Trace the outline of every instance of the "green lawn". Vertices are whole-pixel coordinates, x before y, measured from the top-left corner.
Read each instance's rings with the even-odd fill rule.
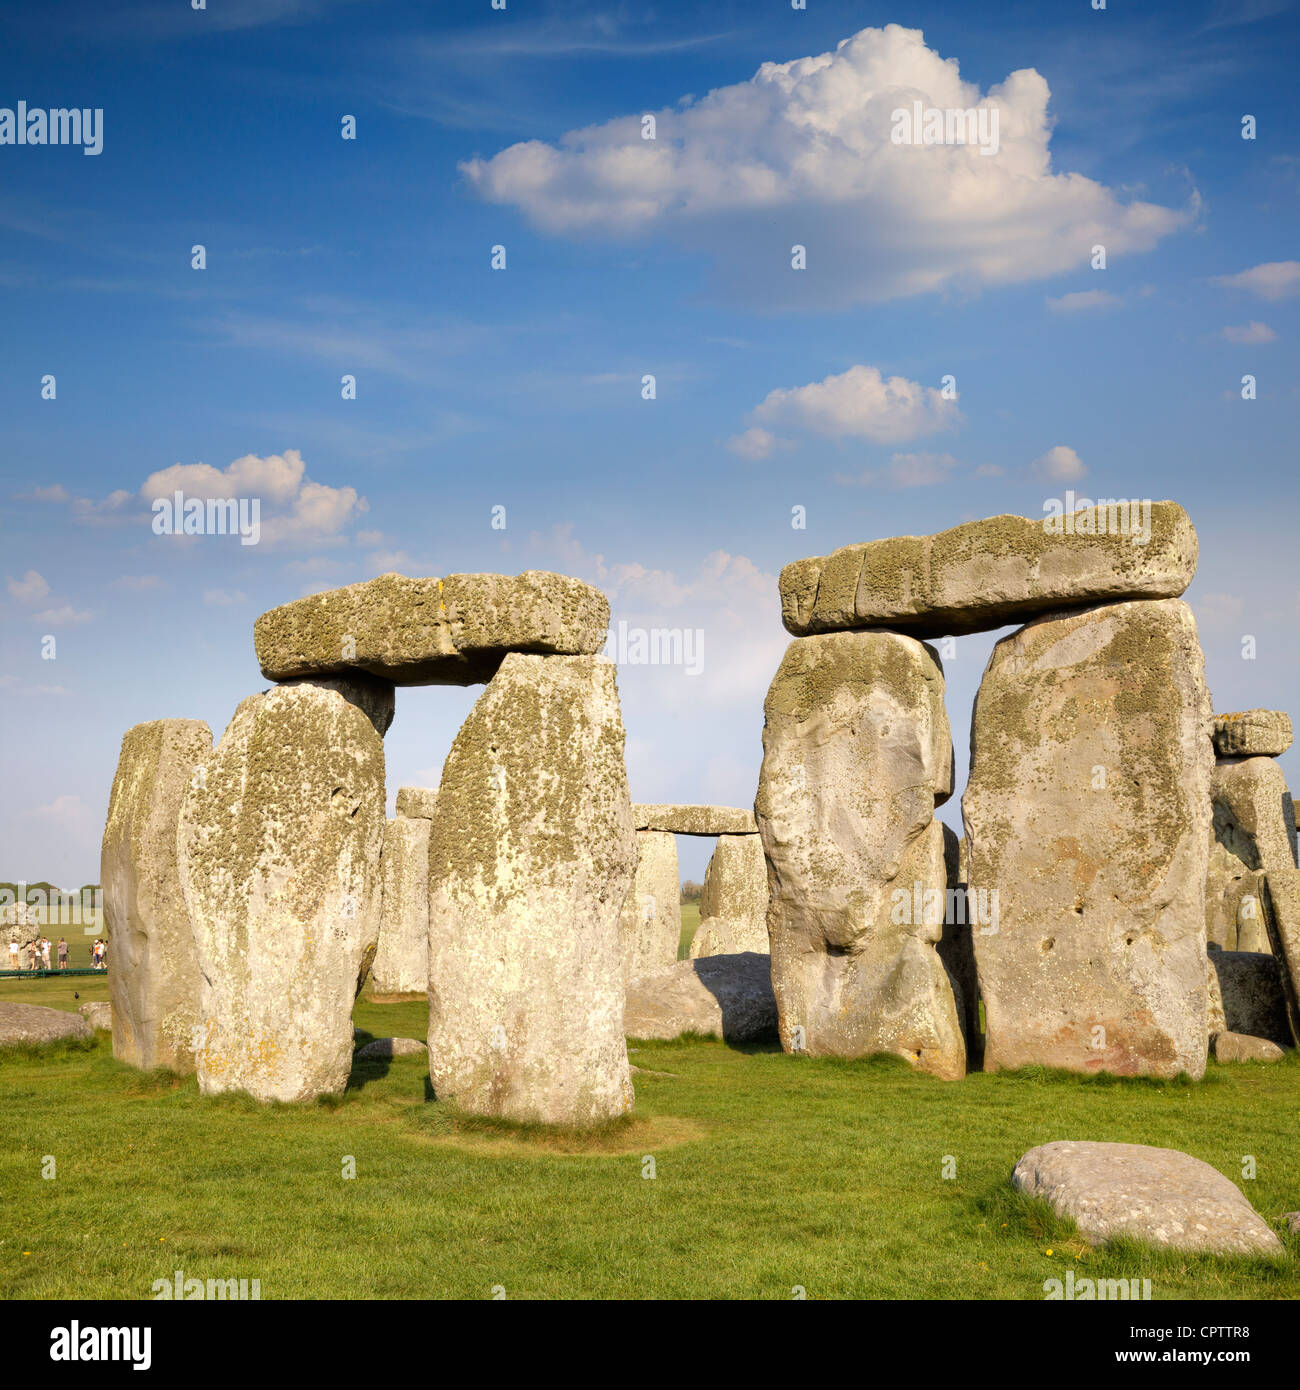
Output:
[[[681,921],[682,925],[678,955],[678,960],[688,958],[691,941],[699,925],[700,919],[699,902],[681,904]]]
[[[147,1298],[153,1281],[181,1269],[191,1278],[259,1278],[263,1297],[491,1297],[495,1285],[512,1297],[789,1297],[798,1286],[810,1297],[1039,1298],[1048,1277],[1151,1278],[1155,1297],[1300,1299],[1296,1239],[1285,1233],[1287,1259],[1253,1261],[1088,1249],[1039,1207],[1011,1199],[1007,1175],[1025,1148],[1063,1137],[1120,1140],[1182,1148],[1234,1178],[1270,1222],[1300,1205],[1295,1137],[1300,1110],[1300,1060],[1217,1068],[1198,1086],[1018,1073],[940,1083],[888,1058],[854,1063],[737,1050],[713,1041],[635,1044],[637,1117],[593,1141],[458,1121],[430,1099],[421,1058],[357,1065],[348,1094],[335,1104],[264,1108],[244,1099],[201,1099],[194,1080],[139,1074],[113,1061],[108,1037],[41,1055],[0,1052],[0,1297]],[[366,1034],[424,1036],[423,1001],[381,1005],[361,999],[354,1018]],[[0,984],[0,996],[75,1008],[71,995],[104,997],[104,980]],[[1258,1178],[1240,1182],[1243,1155],[1254,1155]],[[54,1156],[57,1177],[41,1179],[44,1155]],[[942,1178],[945,1156],[956,1159],[956,1178]],[[350,1156],[357,1176],[341,1176]]]

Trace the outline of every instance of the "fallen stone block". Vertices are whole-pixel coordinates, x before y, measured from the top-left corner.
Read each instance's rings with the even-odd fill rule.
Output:
[[[1208,1164],[1179,1151],[1135,1144],[1083,1141],[1059,1141],[1032,1148],[1018,1161],[1012,1175],[1012,1185],[1029,1195],[1046,1200],[1059,1215],[1072,1218],[1085,1239],[1096,1245],[1123,1236],[1174,1249],[1244,1254],[1280,1254],[1284,1250],[1279,1239],[1233,1183]]]
[[[1004,515],[963,524],[934,535],[896,537],[844,547],[828,556],[798,560],[782,569],[780,580],[783,622],[795,636],[870,627],[884,627],[922,637],[990,630],[1068,606],[1179,596],[1195,576],[1197,535],[1185,511],[1173,501],[1151,503],[1145,544],[1141,507],[1136,514],[1100,505],[1062,517],[1041,519]]]
[[[192,928],[179,877],[177,831],[182,802],[192,784],[203,779],[212,756],[212,734],[206,722],[166,718],[136,725],[125,734],[112,788],[101,850],[101,880],[106,930],[112,944],[112,968],[108,973],[113,1023],[113,1052],[116,1059],[145,1070],[165,1066],[179,1072],[192,1071],[200,1013],[200,971]]]
[[[997,929],[976,928],[973,939],[985,1016],[985,1070],[1037,1064],[1088,1072],[1200,1077],[1208,1054],[1204,893],[1210,822],[1209,702],[1194,619],[1185,603],[1165,600],[1107,605],[1038,619],[996,644],[977,695],[972,728],[972,771],[962,804],[970,851],[970,892],[999,894]]]
[[[112,1032],[112,1007],[110,1001],[91,1001],[80,1005],[78,1011],[94,1029]]]
[[[471,574],[434,578],[412,578],[392,573],[358,584],[305,597],[264,613],[255,622],[255,649],[264,676],[277,681],[363,671],[401,685],[476,684],[491,679],[507,652],[582,654],[597,652],[607,637],[609,604],[599,590],[568,576],[531,570],[518,576]]]
[[[1282,1060],[1285,1055],[1283,1049],[1267,1039],[1228,1031],[1215,1034],[1212,1040],[1212,1049],[1215,1060],[1220,1063],[1255,1061],[1269,1062]]]
[[[46,1007],[0,1001],[0,1046],[23,1044],[41,1045],[67,1039],[89,1039],[94,1037],[91,1027],[82,1016],[65,1011]]]
[[[406,1038],[377,1038],[359,1048],[354,1055],[355,1059],[364,1060],[390,1060],[397,1056],[420,1055],[427,1053],[427,1045],[422,1041]]]
[[[741,953],[681,961],[635,980],[628,985],[623,1026],[628,1038],[670,1040],[687,1033],[718,1037],[733,1043],[748,1043],[777,1038],[777,1009],[771,983],[769,955],[756,953]]]

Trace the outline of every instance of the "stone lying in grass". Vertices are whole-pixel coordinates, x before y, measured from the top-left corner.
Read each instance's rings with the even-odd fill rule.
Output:
[[[407,1038],[377,1038],[356,1050],[355,1058],[366,1060],[390,1060],[395,1057],[427,1053],[427,1046],[424,1042]]]
[[[79,1012],[94,1029],[112,1032],[112,1007],[110,1001],[92,1001],[80,1005]]]
[[[1284,1050],[1267,1039],[1229,1031],[1224,1031],[1213,1036],[1212,1044],[1215,1060],[1221,1063],[1252,1061],[1278,1061],[1284,1058]]]
[[[0,1002],[0,1046],[20,1044],[38,1045],[70,1039],[82,1040],[93,1038],[93,1032],[87,1021],[78,1014],[42,1006],[5,1002]]]
[[[1206,1163],[1180,1151],[1143,1145],[1084,1141],[1061,1141],[1038,1146],[1022,1156],[1012,1173],[1012,1185],[1031,1196],[1046,1200],[1059,1215],[1072,1218],[1083,1236],[1095,1245],[1126,1236],[1157,1246],[1195,1251],[1246,1254],[1282,1254],[1282,1243],[1232,1182]]]
[[[737,1043],[774,1039],[777,1033],[777,1009],[770,978],[770,957],[764,953],[744,952],[682,961],[628,983],[624,1016],[624,1032],[631,1038],[670,1040],[689,1032]]]

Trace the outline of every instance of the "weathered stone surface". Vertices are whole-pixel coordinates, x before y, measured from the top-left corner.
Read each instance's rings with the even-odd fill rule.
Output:
[[[382,886],[379,938],[371,974],[373,990],[383,994],[424,993],[428,988],[429,899],[428,888],[430,820],[398,816],[386,822],[380,865]]]
[[[1221,1063],[1253,1061],[1263,1061],[1268,1062],[1282,1060],[1285,1055],[1283,1049],[1267,1039],[1228,1031],[1222,1031],[1213,1036],[1212,1049],[1215,1060]]]
[[[794,641],[789,645],[765,701],[764,755],[756,808],[772,885],[768,924],[782,1044],[788,1050],[852,1057],[888,1051],[944,1078],[963,1075],[966,1051],[951,984],[935,947],[941,936],[946,879],[943,836],[933,808],[951,793],[952,760],[942,669],[932,650],[910,637],[885,632],[836,633]]]
[[[1074,1219],[1083,1237],[1096,1244],[1123,1235],[1158,1246],[1190,1250],[1249,1254],[1282,1252],[1281,1242],[1231,1181],[1206,1163],[1179,1151],[1134,1144],[1062,1140],[1030,1149],[1015,1166],[1011,1182],[1024,1193],[1047,1200],[1057,1213]]]
[[[676,841],[672,834],[655,831],[637,831],[636,840],[639,857],[633,886],[623,905],[620,920],[623,979],[629,980],[676,962],[681,933],[680,885]]]
[[[94,1029],[112,1032],[112,1006],[110,1001],[93,1001],[81,1004],[78,1011]]]
[[[633,1101],[623,1033],[620,910],[635,877],[636,849],[624,761],[624,737],[613,664],[604,658],[510,654],[505,659],[458,734],[444,767],[430,843],[429,1068],[438,1099],[475,1113],[570,1126],[591,1126],[627,1112]]]
[[[384,825],[384,760],[382,740],[364,713],[337,692],[309,683],[282,686],[244,700],[227,727],[201,785],[191,787],[182,806],[178,838],[181,882],[193,927],[201,973],[202,1041],[195,1060],[203,1094],[243,1090],[260,1100],[300,1101],[343,1091],[352,1060],[352,1005],[374,957],[379,925],[380,891],[379,858]]]
[[[986,1024],[985,1070],[1040,1064],[1085,1071],[1200,1077],[1207,1055],[1204,889],[1210,818],[1210,709],[1194,618],[1180,600],[1113,604],[1039,619],[996,644],[977,695],[972,731],[972,773],[962,803],[970,850],[971,892],[999,890],[998,930],[974,932],[974,943]]]
[[[396,796],[396,812],[398,816],[416,819],[432,820],[436,812],[437,790],[432,788],[414,787],[402,787]]]
[[[794,635],[881,626],[923,637],[988,630],[1068,606],[1120,600],[1173,597],[1185,591],[1195,572],[1198,542],[1191,521],[1176,502],[1158,502],[1151,505],[1149,542],[1138,545],[1133,535],[1110,533],[1116,522],[1107,510],[1084,509],[1065,518],[1074,534],[1048,533],[1048,520],[1005,515],[967,523],[929,537],[902,536],[844,547],[828,556],[797,561],[781,570],[780,583],[784,625]],[[1078,525],[1089,520],[1094,529],[1099,518],[1109,531],[1102,535],[1081,533]]]
[[[395,683],[359,670],[340,677],[303,678],[283,682],[287,685],[311,684],[319,688],[336,692],[366,715],[381,738],[385,736],[392,724],[395,714]]]
[[[1287,1222],[1288,1228],[1292,1234],[1300,1233],[1300,1211],[1294,1212],[1285,1213],[1282,1219]]]
[[[1260,907],[1258,881],[1261,872],[1296,868],[1294,810],[1280,766],[1269,756],[1223,759],[1215,764],[1212,781],[1212,820],[1206,890],[1207,939],[1226,950],[1268,950],[1267,929]]]
[[[20,901],[7,901],[0,908],[0,969],[7,971],[12,968],[22,970],[29,969],[30,945],[41,940],[42,930],[36,910],[27,903]],[[9,948],[12,942],[19,946],[16,962]]]
[[[979,1012],[979,992],[972,932],[995,924],[997,901],[973,898],[967,892],[965,842],[948,825],[941,823],[944,848],[945,875],[948,892],[942,933],[937,948],[953,988],[966,1046],[968,1069],[974,1070],[982,1055],[982,1036]]]
[[[625,1032],[630,1038],[670,1040],[688,1032],[721,1038],[734,1043],[748,1043],[777,1037],[777,1009],[771,983],[769,955],[756,953],[741,953],[681,961],[635,980],[628,986],[624,1019]]]
[[[112,943],[112,968],[108,975],[113,1016],[113,1052],[120,1061],[145,1069],[163,1066],[182,1072],[193,1070],[200,997],[199,962],[178,871],[177,829],[182,801],[193,781],[202,779],[212,756],[212,734],[206,722],[166,718],[136,725],[125,734],[111,793],[100,857],[105,925]]]
[[[760,835],[720,836],[706,872],[700,903],[700,925],[691,942],[690,955],[694,958],[716,955],[754,952],[767,955],[770,949],[767,928],[768,890],[766,861]]]
[[[355,1058],[366,1060],[390,1060],[395,1057],[427,1053],[427,1047],[424,1042],[407,1038],[378,1038],[364,1045],[355,1052]]]
[[[67,1039],[88,1039],[94,1037],[88,1022],[78,1014],[46,1007],[0,1001],[0,1046],[19,1044],[42,1044]]]
[[[636,829],[709,837],[727,834],[752,834],[758,831],[752,810],[727,806],[672,804],[634,804],[632,809]]]
[[[1246,711],[1229,713],[1215,716],[1213,734],[1216,751],[1222,757],[1280,756],[1290,748],[1293,741],[1293,730],[1290,716],[1282,711],[1254,709]]]
[[[1277,958],[1293,1043],[1300,1046],[1300,871],[1283,869],[1267,873],[1265,881],[1268,902],[1265,917],[1271,936],[1273,955]]]
[[[476,684],[490,679],[507,651],[580,654],[598,652],[608,630],[609,603],[597,589],[568,576],[531,570],[520,575],[466,574],[438,578],[415,578],[389,573],[359,584],[308,596],[264,613],[255,622],[255,648],[264,675],[274,680],[362,671],[402,684]]]
[[[1267,1039],[1281,1046],[1292,1045],[1292,1036],[1288,1020],[1279,961],[1271,954],[1209,950],[1208,957],[1209,1008],[1207,1024],[1209,1035],[1229,1031]]]

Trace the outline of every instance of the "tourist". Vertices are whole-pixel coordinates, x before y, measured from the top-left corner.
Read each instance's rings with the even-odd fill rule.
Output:
[[[58,967],[61,971],[67,968],[68,944],[65,937],[60,937],[57,947],[57,955]]]
[[[48,971],[51,967],[50,956],[51,944],[48,938],[41,938],[41,945],[42,968]]]
[[[28,946],[28,969],[34,971],[37,967],[38,942],[34,937]]]
[[[11,940],[9,944],[9,969],[15,971],[20,970],[19,943],[15,940]]]

